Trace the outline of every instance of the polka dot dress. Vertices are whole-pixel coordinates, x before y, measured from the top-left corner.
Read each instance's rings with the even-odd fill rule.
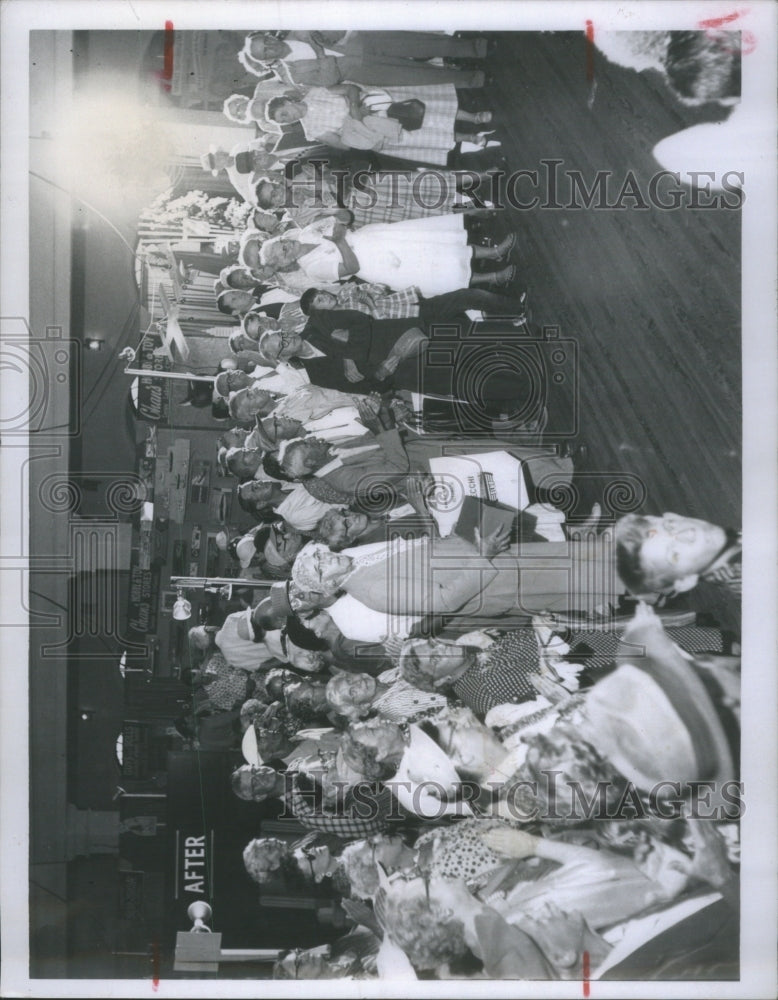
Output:
[[[479,819],[464,820],[452,826],[423,833],[417,840],[415,846],[417,851],[431,845],[431,858],[428,868],[430,876],[463,879],[469,888],[478,888],[486,884],[492,874],[508,860],[503,856],[495,854],[481,839],[481,834],[491,829],[504,829],[509,825],[498,819]]]

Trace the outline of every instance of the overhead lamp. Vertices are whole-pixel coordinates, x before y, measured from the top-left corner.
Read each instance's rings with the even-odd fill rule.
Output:
[[[173,606],[172,616],[174,620],[181,621],[186,621],[192,616],[192,605],[184,596],[183,589],[177,588],[177,598]]]
[[[84,343],[87,350],[94,351],[101,351],[104,349],[105,343],[102,338],[94,337],[85,338]]]

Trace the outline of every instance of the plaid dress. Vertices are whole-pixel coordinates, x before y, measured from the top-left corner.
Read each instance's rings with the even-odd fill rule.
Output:
[[[415,131],[404,131],[399,143],[384,142],[380,149],[381,153],[403,159],[445,166],[449,153],[455,145],[455,121],[458,108],[458,100],[454,84],[392,86],[383,88],[394,102],[401,102],[416,98],[425,103],[425,115],[421,128]]]
[[[373,794],[363,793],[358,803],[347,791],[341,813],[325,811],[317,801],[316,789],[305,793],[300,787],[297,778],[293,775],[288,783],[284,799],[286,807],[303,827],[320,832],[332,834],[346,841],[366,838],[385,829],[393,809],[392,793],[384,787],[376,788]]]
[[[459,174],[455,171],[443,169],[411,171],[407,170],[370,172],[360,176],[360,191],[352,188],[347,177],[341,184],[342,204],[338,200],[338,182],[329,169],[323,168],[318,176],[311,164],[303,164],[287,186],[293,205],[287,208],[287,214],[301,227],[340,206],[352,211],[354,228],[377,223],[391,223],[410,219],[449,214],[465,204],[457,189]]]
[[[416,172],[405,171],[372,173],[364,180],[364,186],[371,194],[353,190],[349,196],[347,206],[354,216],[354,228],[377,223],[391,223],[410,219],[449,214],[465,204],[457,189],[458,176],[456,171],[436,169],[431,171],[423,170]],[[405,134],[409,136],[420,135],[422,131]],[[390,152],[385,146],[381,152]],[[371,204],[373,200],[375,194],[375,204]],[[440,162],[445,163],[445,156]]]

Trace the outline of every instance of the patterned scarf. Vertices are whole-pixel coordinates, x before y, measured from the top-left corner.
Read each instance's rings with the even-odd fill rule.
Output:
[[[345,505],[349,504],[352,499],[350,495],[334,487],[323,480],[312,477],[301,479],[301,484],[310,495],[321,502]]]

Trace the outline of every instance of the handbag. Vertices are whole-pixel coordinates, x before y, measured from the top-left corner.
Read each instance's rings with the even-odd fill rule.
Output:
[[[392,103],[387,110],[387,116],[397,121],[405,131],[415,131],[421,128],[425,119],[426,105],[420,100],[415,98],[404,101]]]

